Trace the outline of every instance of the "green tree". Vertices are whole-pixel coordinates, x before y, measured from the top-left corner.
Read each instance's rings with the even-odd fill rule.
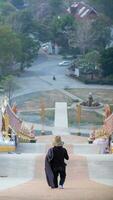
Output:
[[[15,63],[19,61],[20,57],[21,48],[21,44],[20,39],[19,39],[17,34],[13,32],[10,28],[5,26],[1,26],[0,29],[0,63],[1,71],[2,75],[4,75],[12,72],[12,67]]]
[[[100,54],[99,52],[94,50],[95,51],[88,52],[87,54],[79,56],[75,61],[75,66],[76,66],[83,69],[85,71],[95,72],[95,70],[99,69],[100,61]]]
[[[111,75],[113,75],[113,47],[106,49],[101,53],[100,64],[100,68],[102,69],[103,73],[103,74],[105,77]]]
[[[15,16],[14,14],[12,21],[13,19],[12,24],[14,20],[14,27],[13,25],[14,30],[27,35],[31,33],[32,31],[33,33],[34,24],[33,17],[30,11],[26,10],[22,10],[22,11],[17,12]],[[18,28],[17,26],[18,24]]]
[[[105,1],[107,0],[89,0],[90,3],[93,3],[91,4],[97,8],[97,10],[98,10],[103,13],[104,11],[104,14],[113,20],[113,0]]]
[[[63,0],[49,0],[49,1],[52,11],[53,14],[58,15],[60,13],[61,13],[63,6]]]
[[[88,20],[82,21],[77,24],[77,28],[74,30],[73,30],[70,32],[69,45],[75,48],[78,47],[83,55],[88,52],[92,50],[90,49],[95,50],[102,51],[109,43],[111,38],[110,33],[110,27],[108,22],[107,19],[101,16],[94,21],[93,22]]]
[[[83,53],[83,55],[89,50],[87,49],[91,48],[92,36],[90,33],[91,27],[91,22],[88,20],[84,20],[86,21],[82,21],[78,23],[77,24],[77,25],[76,29],[71,31],[69,37],[70,35],[69,42],[70,47],[77,48],[79,48],[82,55]]]
[[[11,100],[14,94],[14,92],[17,88],[18,90],[18,86],[15,80],[14,76],[10,75],[8,76],[7,76],[1,81],[1,85],[2,85],[4,90],[4,94],[8,97],[9,101],[10,105],[11,104]]]
[[[61,32],[68,30],[69,29],[73,29],[75,24],[75,19],[70,15],[64,15],[62,16],[58,16],[53,18],[51,25],[51,27],[54,33],[59,31],[63,31]]]
[[[90,72],[92,81],[94,77],[94,74],[98,74],[99,70],[100,60],[100,53],[98,51],[94,50],[94,51],[89,52],[86,54],[85,54],[84,58],[85,68],[86,72]]]
[[[37,21],[36,24],[37,30],[36,35],[37,33],[37,39],[38,37],[39,41],[43,42],[47,42],[53,39],[53,33],[51,27],[48,22],[43,22]]]
[[[14,6],[7,0],[5,1],[0,1],[0,24],[2,25],[6,25],[4,24],[9,25],[9,20],[8,22],[10,15],[11,15],[16,12],[16,10]]]
[[[22,48],[21,54],[20,65],[21,63],[20,68],[22,72],[24,69],[24,68],[29,67],[30,67],[34,60],[38,55],[38,51],[40,46],[38,39],[37,41],[31,36],[32,37],[28,36],[22,35],[20,36],[21,40]]]
[[[111,32],[109,22],[110,21],[106,20],[108,19],[102,16],[99,17],[92,23],[91,28],[90,34],[92,35],[92,44],[93,48],[98,50],[101,51],[108,45],[109,45],[111,38]]]
[[[58,16],[53,18],[53,20],[51,24],[51,30],[53,34],[53,40],[58,44],[64,49],[66,50],[64,51],[68,51],[69,45],[70,31],[73,31],[71,30],[75,29],[75,20],[72,16],[68,15],[64,15],[62,16]]]
[[[20,9],[18,8],[23,8],[24,6],[24,0],[11,0],[12,4],[17,8]]]
[[[4,1],[6,2],[2,3],[2,5],[0,9],[2,15],[5,16],[9,16],[10,14],[11,13],[16,11],[15,7],[9,2],[8,1]]]
[[[85,61],[87,65],[90,69],[95,69],[99,67],[100,57],[100,53],[98,51],[94,50],[95,51],[88,52],[85,56]]]
[[[39,37],[39,33],[40,29],[39,22],[38,22],[35,20],[34,19],[32,13],[28,10],[23,10],[18,12],[12,16],[12,27],[15,32],[20,33],[26,36],[30,36],[31,35],[37,40]]]

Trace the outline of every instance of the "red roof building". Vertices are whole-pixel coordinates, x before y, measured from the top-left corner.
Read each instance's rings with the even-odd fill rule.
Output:
[[[81,19],[89,19],[91,20],[96,18],[97,16],[97,11],[95,9],[81,1],[82,2],[74,2],[67,10],[68,12],[74,16],[76,17],[74,18]]]

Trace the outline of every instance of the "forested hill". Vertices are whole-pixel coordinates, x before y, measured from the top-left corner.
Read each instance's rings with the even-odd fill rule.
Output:
[[[46,7],[48,11],[50,11],[52,7],[54,11],[53,12],[59,11],[60,13],[61,9],[62,11],[61,6],[62,8],[68,5],[72,5],[70,4],[74,2],[79,2],[80,0],[48,0],[0,0],[0,9],[4,7],[7,3],[7,7],[8,9],[14,6],[18,8],[20,7],[21,8],[24,4],[28,6],[28,4],[31,9],[34,9],[35,13],[36,12],[41,14],[36,14],[38,15],[42,15],[41,12],[45,15]],[[112,19],[113,19],[113,1],[111,0],[108,1],[104,0],[84,0],[84,2],[88,3],[92,6],[94,7],[99,11],[104,13],[109,17]]]
[[[53,15],[60,14],[62,15],[65,12],[66,8],[74,2],[80,2],[80,0],[44,0],[0,0],[0,9],[3,8],[3,9],[5,8],[8,10],[13,11],[15,6],[18,10],[19,7],[19,9],[28,7],[29,9],[30,10],[31,10],[35,17],[44,19],[42,18],[50,17],[52,13]],[[87,3],[93,7],[97,9],[97,11],[104,14],[112,20],[113,20],[113,0],[105,1],[107,0],[84,0],[85,3]]]
[[[76,65],[83,64],[88,67],[89,63],[88,59],[92,57],[93,58],[95,54],[99,63],[98,58],[101,54],[102,51],[106,50],[106,45],[108,48],[111,41],[111,29],[113,22],[113,0],[83,0],[86,2],[97,10],[98,16],[92,21],[79,21],[76,17],[72,15],[67,12],[67,8],[75,1],[73,0],[0,0],[0,74],[5,75],[12,73],[17,63],[19,63],[20,69],[22,72],[26,67],[30,67],[37,56],[41,44],[45,42],[51,41],[53,45],[57,43],[58,46],[60,46],[60,53],[65,54],[72,54],[76,57],[77,54],[81,54],[83,57],[81,61]],[[95,63],[92,64],[92,59],[91,61],[90,66],[94,66]],[[100,63],[97,65],[100,66]]]
[[[109,1],[105,0],[88,0],[88,2],[92,5],[99,11],[103,13],[107,16],[112,20],[113,20],[113,0],[107,0]]]

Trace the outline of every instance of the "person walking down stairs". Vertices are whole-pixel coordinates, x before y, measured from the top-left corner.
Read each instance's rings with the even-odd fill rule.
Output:
[[[64,188],[64,184],[66,176],[66,164],[64,160],[69,160],[69,157],[66,149],[63,147],[64,143],[61,139],[61,137],[56,135],[53,141],[53,147],[48,150],[45,160],[45,171],[48,185],[52,188],[58,188],[62,189]],[[60,175],[60,180],[58,184],[58,178]]]

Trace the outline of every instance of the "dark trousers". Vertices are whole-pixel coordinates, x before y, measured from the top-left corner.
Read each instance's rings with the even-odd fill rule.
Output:
[[[59,185],[63,185],[65,181],[66,175],[66,167],[64,166],[65,167],[52,168],[52,169],[54,176],[54,181],[55,187],[58,187],[58,177],[60,174],[60,178]]]

